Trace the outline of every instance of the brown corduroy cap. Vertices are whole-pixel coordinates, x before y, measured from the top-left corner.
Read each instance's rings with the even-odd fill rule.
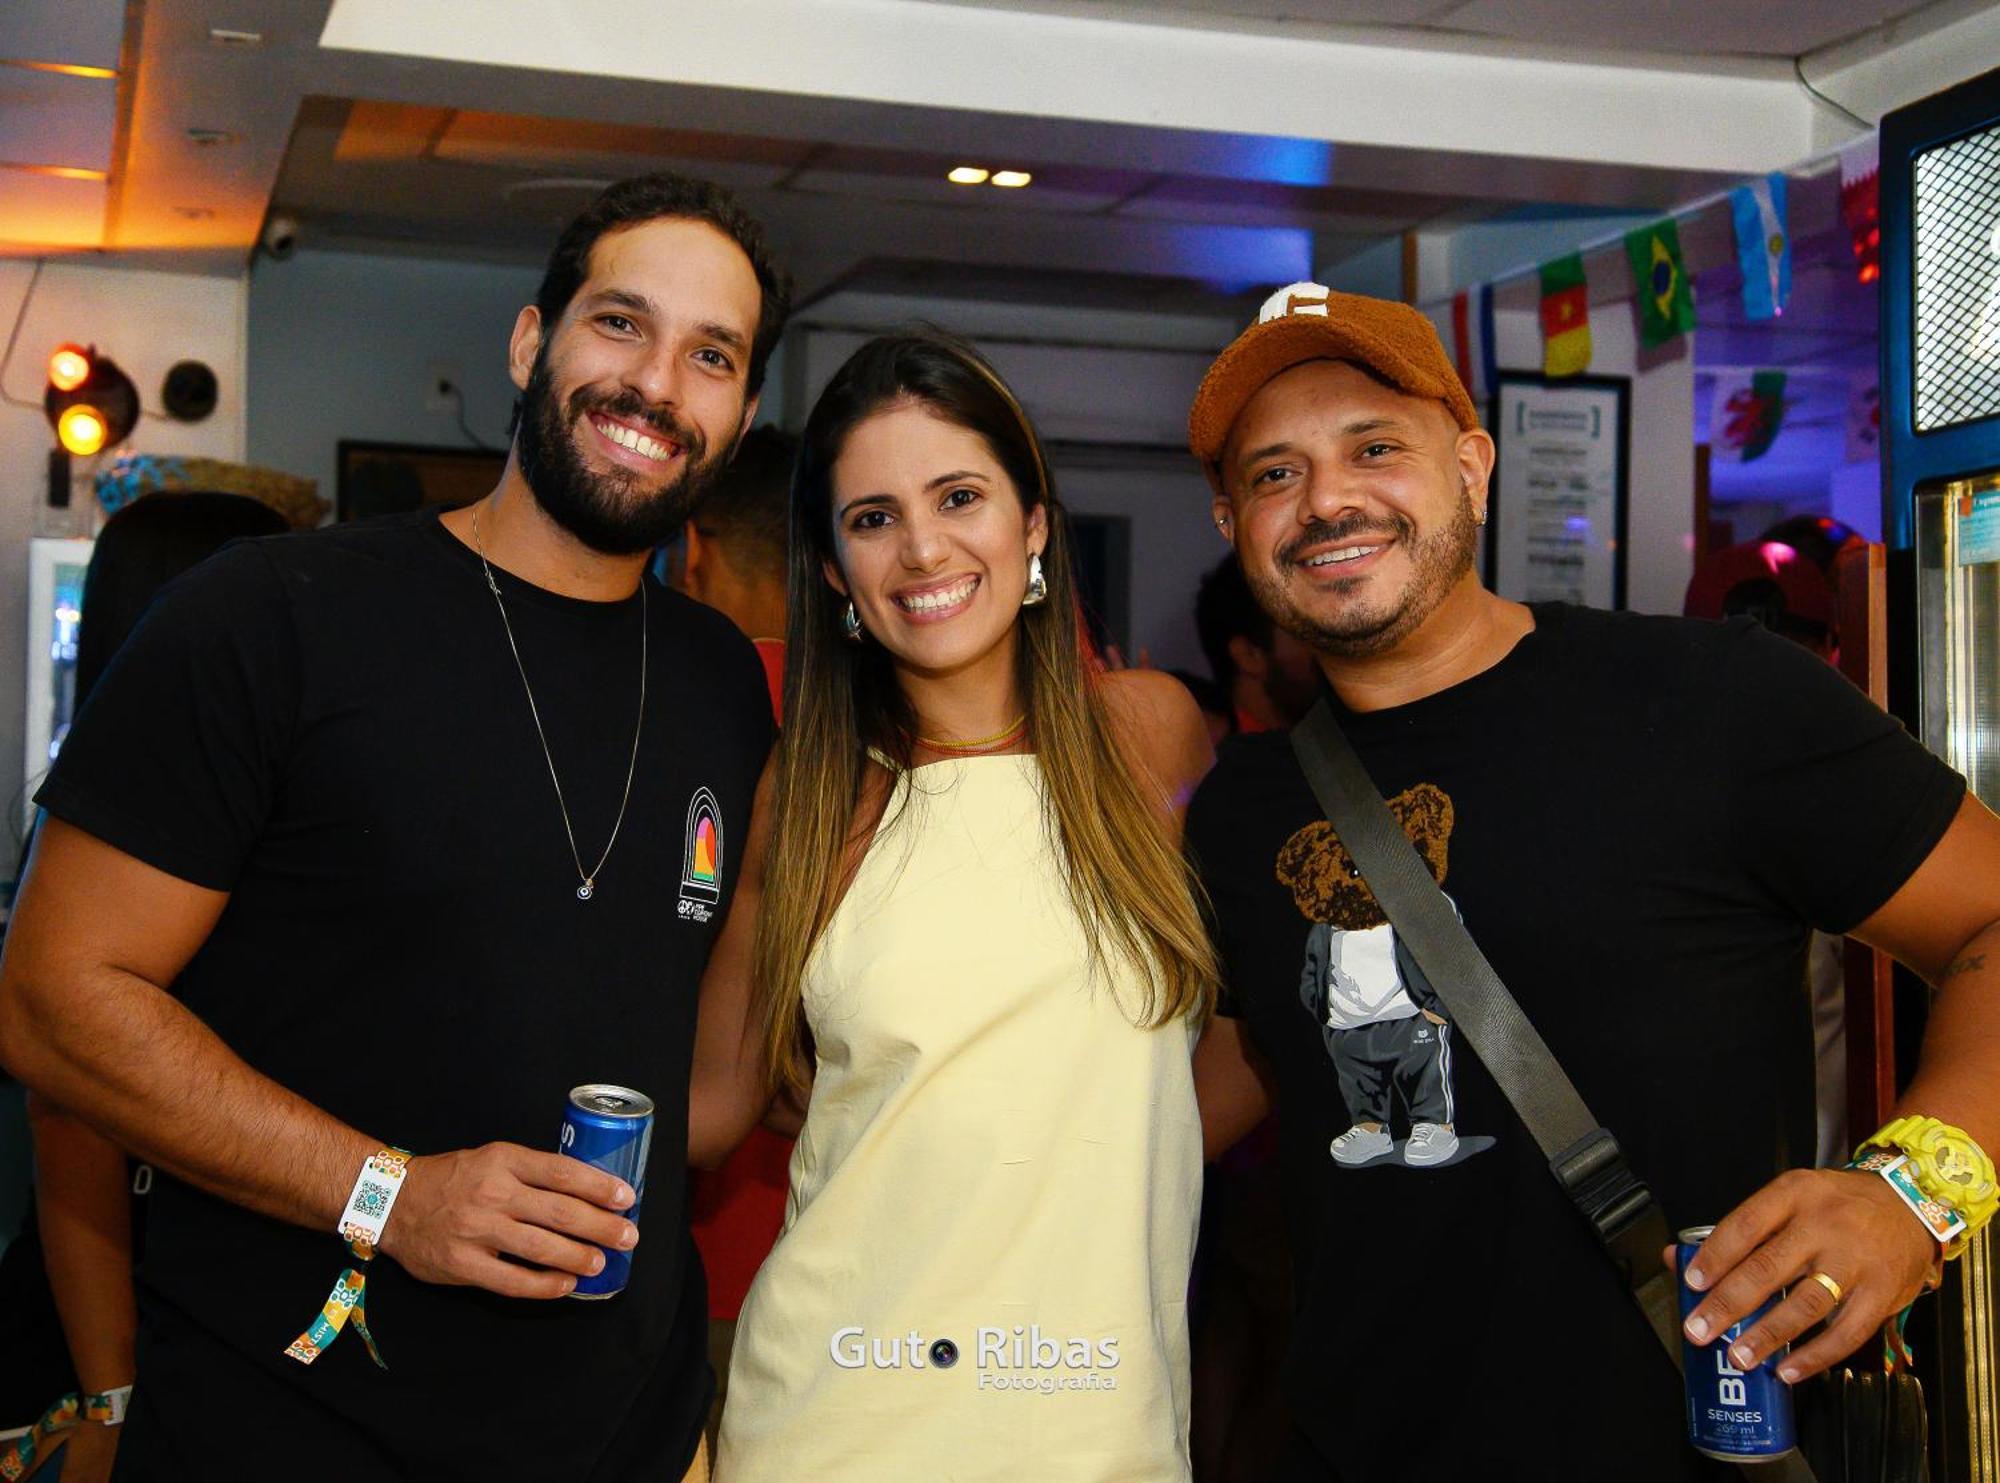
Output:
[[[1298,282],[1279,290],[1266,300],[1255,322],[1222,352],[1208,370],[1196,394],[1189,418],[1190,448],[1220,492],[1219,461],[1233,425],[1246,404],[1270,380],[1295,365],[1320,358],[1358,362],[1407,394],[1441,401],[1463,430],[1479,427],[1478,414],[1430,319],[1416,308],[1399,302],[1332,291],[1316,283]]]

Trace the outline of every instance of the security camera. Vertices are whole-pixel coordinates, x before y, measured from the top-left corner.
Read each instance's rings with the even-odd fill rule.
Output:
[[[280,214],[269,217],[264,227],[261,240],[262,247],[271,258],[281,261],[289,259],[296,251],[300,230],[300,223],[294,218]]]

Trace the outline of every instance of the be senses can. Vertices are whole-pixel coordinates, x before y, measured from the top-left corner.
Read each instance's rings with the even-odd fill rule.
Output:
[[[560,1135],[560,1152],[617,1176],[635,1192],[634,1204],[622,1214],[637,1226],[654,1123],[654,1103],[648,1096],[629,1088],[608,1084],[588,1084],[574,1088],[569,1094]],[[579,1277],[570,1297],[604,1299],[623,1291],[629,1281],[632,1252],[601,1247],[606,1262],[598,1275]]]
[[[1783,1350],[1768,1356],[1747,1372],[1734,1367],[1728,1351],[1748,1328],[1776,1305],[1782,1295],[1775,1295],[1755,1312],[1709,1344],[1697,1347],[1683,1334],[1683,1365],[1689,1439],[1697,1451],[1715,1459],[1740,1463],[1772,1460],[1793,1450],[1796,1444],[1791,1389],[1776,1375],[1776,1363]],[[1714,1227],[1701,1225],[1679,1232],[1677,1257],[1681,1316],[1685,1322],[1704,1295],[1689,1288],[1685,1279],[1687,1268]]]

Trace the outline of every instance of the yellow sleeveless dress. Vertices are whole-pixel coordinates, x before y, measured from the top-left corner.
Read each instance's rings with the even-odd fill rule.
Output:
[[[817,1047],[816,1081],[791,1166],[785,1228],[741,1308],[715,1471],[718,1483],[932,1480],[1077,1483],[1188,1478],[1188,1357],[1185,1300],[1201,1190],[1200,1134],[1186,1021],[1151,1030],[1135,1026],[1141,971],[1113,953],[1093,977],[1086,936],[1063,890],[1058,849],[1044,828],[1039,767],[1034,756],[988,756],[929,764],[899,778],[876,838],[808,966],[803,999]]]

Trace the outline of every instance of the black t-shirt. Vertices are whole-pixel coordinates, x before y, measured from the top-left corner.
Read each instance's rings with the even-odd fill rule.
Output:
[[[1678,1228],[1714,1221],[1784,1167],[1812,1163],[1811,1051],[1803,977],[1809,926],[1839,933],[1869,916],[1909,877],[1953,819],[1964,783],[1828,666],[1746,621],[1711,624],[1536,605],[1534,629],[1494,668],[1413,704],[1339,718],[1474,938]],[[1498,1477],[1688,1479],[1715,1472],[1685,1444],[1679,1381],[1614,1271],[1471,1048],[1460,1039],[1341,852],[1281,732],[1231,741],[1192,804],[1187,835],[1214,903],[1231,1004],[1274,1069],[1299,1305],[1286,1383],[1294,1415],[1334,1477],[1364,1481]],[[1333,1144],[1376,1110],[1388,1136]]]
[[[645,718],[627,814],[590,900],[578,900],[578,875],[522,683],[478,561],[431,513],[234,545],[166,590],[95,689],[37,800],[56,816],[176,877],[231,894],[220,920],[171,990],[251,1066],[353,1126],[422,1155],[506,1140],[554,1151],[569,1089],[587,1081],[623,1083],[654,1097],[657,1117],[630,1288],[608,1301],[527,1301],[418,1282],[385,1256],[369,1271],[366,1312],[389,1369],[376,1369],[358,1336],[345,1335],[307,1368],[282,1354],[317,1311],[348,1255],[336,1235],[275,1222],[163,1177],[155,1193],[143,1268],[138,1385],[120,1476],[623,1479],[681,1476],[708,1402],[704,1289],[684,1210],[687,1088],[699,976],[723,920],[772,726],[763,673],[751,647],[720,614],[650,585]],[[587,869],[610,837],[628,774],[639,695],[641,598],[593,604],[497,574]]]

